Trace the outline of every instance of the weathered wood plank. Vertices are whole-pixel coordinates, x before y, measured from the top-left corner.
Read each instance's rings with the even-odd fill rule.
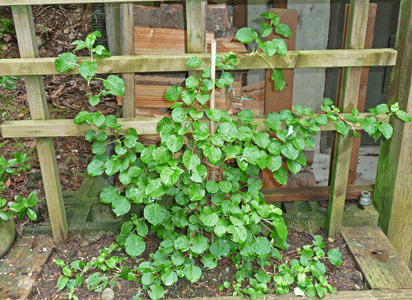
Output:
[[[327,220],[327,230],[329,236],[333,236],[340,231],[342,224],[345,199],[353,137],[350,135],[344,136],[336,134],[334,140],[334,147],[332,163],[330,186],[330,193]],[[346,43],[346,49],[358,49],[364,47],[369,7],[369,0],[351,0],[350,4]],[[344,68],[342,76],[341,95],[341,100],[339,104],[340,111],[344,112],[348,112],[357,107],[361,71],[361,67],[352,67],[348,68]]]
[[[0,6],[26,5],[53,5],[62,4],[62,5],[66,4],[97,3],[123,3],[126,1],[124,0],[103,0],[105,1],[99,0],[57,0],[59,1],[51,0],[3,0],[0,2]],[[161,0],[131,0],[130,2],[136,3],[141,2],[163,1]],[[172,1],[182,1],[180,0],[169,0]]]
[[[405,262],[402,259],[388,239],[379,227],[348,227],[342,229],[342,234],[348,244],[350,250],[360,270],[364,275],[365,280],[369,288],[376,289],[412,289],[412,274]]]
[[[274,67],[285,69],[289,68],[332,67],[373,66],[394,66],[396,62],[396,51],[393,49],[368,49],[366,50],[322,50],[292,51],[288,52],[285,56],[277,55],[272,56],[269,60]],[[169,72],[188,71],[192,69],[185,65],[188,58],[194,56],[194,54],[178,54],[180,55],[163,55],[115,56],[99,60],[98,65],[97,73],[101,74],[108,73],[126,73],[134,72],[138,73],[151,72]],[[57,71],[54,64],[55,58],[28,58],[24,59],[4,59],[0,60],[0,76],[5,75],[38,75],[61,74]],[[267,63],[259,57],[255,55],[251,56],[242,54],[239,58],[239,62],[235,66],[235,70],[256,69],[268,69]],[[202,70],[210,65],[210,54],[197,53],[195,55],[203,60],[203,64],[196,69]],[[63,74],[78,74],[78,67],[73,70]],[[89,58],[79,58],[78,64],[88,59]],[[173,60],[173,64],[169,63]]]
[[[279,112],[285,109],[292,109],[293,90],[294,74],[294,69],[283,70],[286,84],[282,91],[276,91],[274,88],[274,82],[272,78],[272,69],[267,69],[265,73],[265,106],[264,111],[266,115],[272,112]],[[271,9],[270,12],[278,13],[277,14],[284,24],[288,25],[292,32],[292,37],[286,38],[272,32],[265,40],[271,40],[281,38],[285,41],[288,51],[296,50],[296,37],[298,16],[296,10],[288,9]]]
[[[107,35],[108,45],[108,49],[111,53],[111,55],[121,55],[121,37],[119,33],[120,31],[120,23],[121,25],[120,16],[120,3],[105,3],[105,18]]]
[[[329,199],[329,192],[330,188],[327,186],[316,186],[314,187],[307,187],[272,189],[262,189],[262,193],[264,194],[266,202],[296,201],[325,201]],[[352,200],[359,199],[362,191],[366,191],[373,192],[373,185],[348,185],[346,192],[346,199]]]
[[[351,159],[349,169],[348,180],[348,184],[354,184],[356,180],[357,175],[357,171],[358,161],[361,139],[362,132],[358,131],[359,137],[353,141]],[[374,32],[375,22],[377,9],[377,5],[378,4],[374,3],[369,5],[368,21],[366,31],[364,49],[371,49],[372,47]],[[362,67],[361,74],[360,90],[359,93],[357,109],[361,112],[363,112],[365,108],[366,95],[367,89],[369,71],[369,67]],[[346,15],[348,15],[349,5],[346,5]],[[345,45],[345,38],[343,41],[343,45]],[[338,88],[338,93],[340,92],[340,88]],[[339,101],[339,93],[337,98]],[[345,26],[346,29],[346,23]]]
[[[83,136],[87,130],[95,128],[90,124],[75,125],[72,119],[53,119],[49,120],[30,120],[8,121],[3,122],[0,126],[3,138],[20,137],[47,137],[70,136]],[[122,127],[119,134],[124,134],[125,130],[130,127],[135,128],[140,135],[153,135],[157,134],[156,129],[157,123],[161,118],[154,117],[152,118],[141,118],[125,119],[119,118],[118,122]],[[264,124],[265,116],[257,116],[254,120],[259,124],[256,130],[263,131],[269,131],[269,128]],[[321,127],[321,131],[336,131],[334,123],[329,122],[329,124]],[[359,115],[363,118],[373,115],[369,113],[364,113]],[[382,120],[384,116],[378,116],[377,120],[381,120],[388,123],[388,119]],[[283,129],[286,128],[285,124],[281,124],[278,128]],[[359,129],[361,128],[355,125],[354,129]],[[342,114],[344,117],[346,114]]]
[[[58,244],[64,242],[67,236],[67,223],[62,194],[60,181],[53,142],[52,138],[37,138],[37,148],[46,197],[51,226],[55,243]],[[12,9],[19,49],[21,57],[25,58],[29,57],[33,58],[38,57],[38,48],[36,43],[33,18],[31,6],[13,6]],[[49,119],[49,114],[42,76],[25,76],[25,81],[30,109],[31,118],[35,120]]]
[[[122,55],[133,55],[134,53],[135,40],[134,37],[134,4],[129,2],[127,3],[120,4],[121,26],[120,25],[121,45],[121,51]],[[135,115],[135,74],[130,72],[131,73],[123,73],[123,79],[125,84],[125,88],[123,96],[122,111],[122,116],[125,118],[133,118]]]
[[[411,153],[412,145],[412,124],[403,122],[393,117],[390,121],[394,129],[394,136],[389,140],[382,140],[378,165],[376,182],[374,204],[380,215],[380,226],[405,261],[409,263],[412,247],[412,169],[412,157]],[[399,58],[392,72],[387,104],[399,103],[399,107],[412,117],[412,4],[412,0],[403,0],[401,2],[396,43],[395,47],[399,52]]]

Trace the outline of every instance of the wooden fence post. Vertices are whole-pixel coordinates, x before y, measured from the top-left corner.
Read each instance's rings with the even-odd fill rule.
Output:
[[[134,42],[135,38],[134,33],[134,3],[122,3],[120,6],[121,24],[120,28],[121,42],[121,49],[122,55],[134,55]],[[136,101],[135,96],[135,73],[124,73],[123,77],[125,84],[125,88],[124,95],[122,101],[122,114],[123,118],[135,118]]]
[[[344,207],[350,161],[352,148],[353,136],[349,134],[346,137],[335,133],[334,146],[333,163],[332,168],[328,211],[327,218],[327,227],[328,235],[332,236],[340,232],[342,225]],[[346,49],[362,49],[364,46],[369,7],[369,0],[351,0],[350,4],[346,44]],[[361,74],[361,67],[345,67],[342,76],[341,100],[339,104],[339,109],[343,112],[351,112],[352,109],[357,107]]]
[[[62,243],[66,239],[68,229],[61,188],[54,147],[52,138],[36,138],[37,148],[44,186],[51,226],[54,240],[56,244]],[[35,58],[39,57],[37,43],[36,43],[34,26],[31,6],[12,6],[12,10],[19,48],[21,58]],[[49,115],[43,80],[42,76],[24,76],[29,103],[31,116],[32,120],[39,120],[50,119]]]
[[[412,247],[412,132],[412,124],[403,122],[394,116],[390,121],[394,129],[394,134],[392,138],[381,142],[380,152],[374,194],[374,204],[380,214],[379,224],[405,262],[409,263]],[[412,115],[412,0],[401,0],[395,49],[398,51],[397,62],[392,72],[388,98],[388,105],[398,102],[401,109]]]

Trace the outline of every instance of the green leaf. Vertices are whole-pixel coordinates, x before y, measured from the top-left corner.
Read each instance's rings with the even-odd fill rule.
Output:
[[[258,35],[253,29],[246,27],[238,30],[235,36],[235,39],[245,44],[249,43],[253,41],[258,38]]]
[[[210,251],[212,255],[216,256],[214,257],[228,256],[230,252],[231,247],[229,241],[225,240],[227,239],[220,238],[216,238],[212,243],[209,248]]]
[[[190,170],[194,170],[199,164],[200,166],[201,161],[198,155],[190,150],[186,150],[183,155],[182,160],[182,161],[186,168]]]
[[[342,262],[342,253],[338,250],[340,249],[332,249],[327,252],[328,258],[331,263],[336,266],[340,266]]]
[[[262,23],[260,34],[261,37],[266,37],[272,32],[272,28],[268,23],[264,22],[265,23]]]
[[[385,138],[386,139],[390,139],[393,134],[393,128],[391,124],[387,123],[383,123],[378,126],[378,130],[382,133]]]
[[[275,32],[278,34],[283,35],[283,36],[288,38],[292,36],[292,32],[290,28],[285,24],[280,24],[276,26]]]
[[[80,75],[88,81],[90,80],[92,76],[96,74],[97,67],[97,63],[95,62],[91,62],[85,61],[81,63],[79,67],[79,71]]]
[[[287,158],[295,161],[298,156],[299,152],[294,146],[292,142],[288,141],[281,146],[281,153]]]
[[[268,146],[270,141],[269,136],[270,135],[266,132],[261,132],[255,131],[252,139],[256,144],[258,146],[261,148],[266,149]]]
[[[321,298],[322,298],[327,294],[327,290],[326,288],[319,285],[316,285],[316,289],[317,295]]]
[[[199,81],[199,80],[192,76],[188,77],[185,81],[186,88],[190,89],[194,88],[193,89],[197,88],[200,82]]]
[[[244,148],[243,155],[244,157],[248,162],[252,164],[256,164],[258,161],[260,157],[260,152],[257,146],[246,146],[248,147]]]
[[[190,247],[193,252],[196,253],[200,254],[205,252],[206,251],[208,247],[209,239],[206,237],[199,235],[195,236],[197,237],[191,239],[190,241],[191,247]]]
[[[286,185],[288,177],[288,173],[282,165],[279,169],[274,172],[273,173],[274,179],[279,183],[283,185]]]
[[[338,133],[343,134],[341,135],[345,136],[349,133],[349,129],[345,122],[341,121],[339,121],[334,125],[336,125],[336,129]]]
[[[124,245],[126,253],[133,258],[142,254],[145,249],[145,243],[142,237],[135,234],[130,234],[127,238]]]
[[[409,116],[406,112],[401,110],[397,110],[396,113],[395,113],[398,118],[405,122],[411,122],[412,119]]]
[[[156,225],[161,223],[165,218],[167,214],[165,207],[156,203],[153,203],[146,206],[145,205],[144,212],[144,216],[151,224]]]
[[[148,294],[152,300],[157,300],[163,297],[164,295],[164,288],[158,284],[156,283],[151,285],[150,286],[150,291],[148,291]]]
[[[385,114],[390,112],[388,105],[385,103],[377,105],[375,108],[370,108],[369,111],[373,113],[375,115],[381,114]]]
[[[109,75],[106,80],[103,81],[103,84],[106,89],[107,89],[107,93],[108,93],[115,96],[123,96],[125,85],[123,79],[115,75]]]
[[[169,101],[177,101],[180,97],[182,93],[182,88],[179,86],[175,85],[169,88],[168,88],[165,94],[165,98]]]
[[[364,120],[360,120],[361,126],[368,134],[372,136],[375,132],[377,128],[379,125],[378,121],[373,117],[368,117]]]
[[[190,58],[186,61],[186,66],[188,66],[192,68],[195,68],[201,65],[202,65],[202,60],[198,57],[195,56]]]
[[[176,152],[178,152],[183,146],[184,142],[184,138],[183,136],[179,136],[172,134],[174,135],[170,135],[166,140],[166,144],[169,150],[175,153]]]
[[[232,241],[236,243],[242,243],[246,240],[247,236],[247,231],[245,227],[243,226],[238,226],[230,225],[227,230],[228,233],[232,234]]]
[[[59,278],[59,279],[57,283],[57,287],[58,291],[60,291],[64,289],[69,281],[69,278],[63,275]]]
[[[148,273],[144,273],[141,279],[141,283],[144,285],[150,285],[154,282],[155,278],[155,276],[150,272],[146,272]]]
[[[65,72],[69,70],[73,70],[75,68],[77,61],[77,56],[72,53],[61,53],[63,54],[59,54],[58,58],[55,61],[55,66],[57,71],[61,72]]]
[[[189,178],[193,181],[198,183],[202,183],[205,179],[207,176],[207,169],[205,165],[198,165],[193,171],[192,176]]]
[[[206,92],[212,89],[213,87],[213,82],[209,79],[204,79],[201,85],[201,90],[202,92]]]
[[[220,110],[219,110],[215,108],[212,109],[206,108],[206,114],[208,118],[215,122],[219,122],[221,115]]]
[[[204,225],[209,226],[214,226],[218,223],[219,219],[217,213],[214,213],[209,206],[204,206],[199,216],[199,219],[202,221]]]
[[[181,95],[181,97],[183,101],[186,105],[191,105],[194,101],[196,96],[196,92],[192,90],[185,90]]]
[[[292,174],[297,174],[301,169],[302,165],[299,163],[295,161],[293,161],[289,159],[288,158],[287,163],[288,167]]]
[[[181,107],[173,109],[172,114],[172,119],[176,122],[182,122],[186,120],[187,116],[187,110],[184,108]]]
[[[259,236],[260,237],[257,237],[253,244],[254,245],[253,249],[255,253],[259,256],[261,256],[269,254],[271,251],[271,247],[270,243],[267,238]]]
[[[216,267],[217,267],[218,263],[216,257],[214,255],[210,254],[205,254],[207,255],[202,256],[201,261],[206,268],[212,269]]]
[[[197,266],[190,264],[191,265],[186,265],[184,269],[183,268],[183,273],[187,280],[188,280],[193,283],[194,282],[198,281],[200,278],[202,273],[201,269]]]
[[[285,240],[286,240],[287,236],[287,228],[283,219],[282,216],[276,215],[274,215],[273,218],[272,224],[275,228],[278,235],[280,239]]]
[[[273,69],[272,75],[271,77],[274,82],[274,87],[276,91],[281,91],[285,87],[286,83],[285,83],[283,70],[274,68],[276,69]]]
[[[267,167],[273,172],[274,172],[279,169],[282,165],[282,158],[280,155],[276,155],[270,154],[267,159]]]
[[[228,142],[232,142],[236,140],[238,135],[238,130],[236,126],[232,123],[231,123],[225,122],[227,123],[223,123],[218,127],[219,133],[219,134],[224,141]]]
[[[117,215],[115,216],[120,216],[125,214],[129,212],[131,207],[131,203],[130,202],[126,197],[118,195],[115,199],[114,199],[112,203],[113,208],[113,212]]]
[[[210,94],[204,93],[198,93],[195,97],[198,102],[203,105],[205,105],[207,101],[211,100],[210,99]]]
[[[219,184],[219,188],[222,192],[227,193],[229,193],[231,191],[232,187],[232,183],[229,181],[220,181]]]
[[[161,279],[164,285],[166,286],[170,286],[174,285],[177,281],[178,280],[178,276],[177,276],[176,272],[175,272],[170,269],[169,268],[166,272],[161,275]]]
[[[284,40],[282,39],[274,39],[271,41],[274,46],[275,46],[276,50],[276,52],[284,56],[286,55],[287,51],[287,46]]]

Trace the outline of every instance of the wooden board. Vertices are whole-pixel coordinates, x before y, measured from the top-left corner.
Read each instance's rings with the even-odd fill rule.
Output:
[[[135,27],[135,55],[154,54],[182,54],[187,52],[187,46],[186,31],[179,29],[159,28]],[[238,52],[247,52],[246,46],[242,43],[236,42],[228,42],[224,40],[217,41],[217,52],[222,53],[231,51]],[[208,52],[210,52],[210,45],[214,37],[214,33],[206,33],[206,41]]]
[[[54,146],[52,138],[42,138],[36,138],[37,148],[44,186],[49,216],[55,243],[58,244],[66,241],[68,228],[61,187]],[[13,6],[12,9],[17,37],[19,46],[20,56],[24,58],[38,58],[38,48],[36,42],[33,18],[31,6]],[[30,115],[33,120],[42,120],[49,119],[49,115],[43,80],[43,76],[26,76],[24,77],[30,109]]]
[[[380,226],[386,234],[406,263],[410,260],[412,245],[412,175],[412,157],[411,153],[412,145],[412,123],[405,123],[396,118],[392,118],[390,122],[394,129],[394,136],[389,140],[382,141],[380,151],[377,173],[375,193],[375,205],[380,215]],[[398,24],[398,30],[395,48],[399,51],[399,58],[392,72],[388,98],[388,105],[398,102],[400,108],[412,116],[412,25],[412,0],[402,0]]]
[[[264,114],[268,114],[272,112],[279,112],[285,109],[289,110],[292,108],[294,69],[290,69],[284,70],[284,78],[286,85],[282,91],[276,91],[274,88],[274,82],[271,77],[272,73],[272,69],[267,69],[265,73],[265,109]],[[292,32],[292,37],[288,38],[285,38],[279,35],[272,33],[265,40],[271,40],[281,38],[285,41],[288,51],[292,51],[296,49],[296,43],[297,21],[298,19],[297,10],[285,9],[271,9],[270,12],[276,13],[280,17],[281,23],[288,25]]]
[[[181,4],[163,4],[159,7],[139,5],[134,5],[134,12],[135,18],[134,22],[135,26],[140,27],[163,28],[180,29],[184,30],[185,28],[184,6]],[[221,4],[207,5],[206,16],[206,29],[208,32],[223,31],[230,28],[229,15],[225,2]]]
[[[401,258],[380,228],[376,227],[352,227],[342,228],[342,234],[348,244],[350,251],[354,257],[357,264],[360,270],[364,275],[365,280],[369,288],[376,289],[412,289],[412,274],[405,262]]]
[[[174,85],[184,86],[184,84],[186,77],[182,76],[172,77],[150,76],[135,75],[135,99],[137,111],[140,108],[170,108],[174,103],[167,100],[165,96],[167,89]],[[233,109],[227,90],[217,89],[215,93],[216,108],[220,109],[229,110]],[[233,91],[229,93],[235,93],[236,97],[241,96],[241,74],[235,72],[232,87]],[[122,97],[117,97],[117,101],[119,105],[122,105]]]
[[[365,66],[395,66],[397,53],[394,49],[384,49],[348,50],[322,50],[290,51],[284,56],[272,56],[268,61],[276,68],[283,68],[338,67]],[[185,65],[187,59],[193,56],[193,54],[176,54],[172,55],[160,55],[116,56],[99,60],[97,71],[98,74],[135,72],[135,73],[154,72],[170,72],[189,71],[191,68]],[[57,71],[54,62],[56,58],[21,58],[17,59],[4,59],[0,61],[0,76],[7,75],[40,75],[79,74],[78,68],[62,73]],[[259,57],[255,55],[251,56],[250,55],[240,56],[238,62],[235,66],[235,70],[256,69],[267,69],[267,63]],[[210,66],[210,54],[196,53],[196,56],[202,59],[203,63],[196,69],[201,70]],[[78,58],[78,64],[88,60],[91,58]],[[170,61],[174,62],[172,65]]]
[[[33,120],[7,121],[3,122],[0,126],[3,138],[22,137],[47,137],[70,136],[83,136],[87,130],[94,129],[94,126],[87,124],[78,125],[73,123],[73,119],[53,119],[51,120]],[[119,118],[118,123],[123,126],[119,133],[123,135],[127,128],[132,127],[136,129],[139,135],[154,134],[158,134],[156,128],[159,118],[145,118],[125,119]],[[256,129],[259,131],[269,131],[269,128],[264,124],[265,118],[264,116],[259,116],[254,119],[258,125]],[[332,131],[336,130],[335,123],[331,121],[326,126],[322,126],[320,130],[327,131]],[[373,115],[370,113],[363,113],[358,117],[365,118]],[[281,124],[278,128],[282,130],[286,128],[285,124]],[[388,122],[387,118],[383,121],[382,117],[377,119],[384,122]],[[348,114],[341,114],[343,117]],[[360,129],[360,127],[355,127],[355,129]]]
[[[348,184],[354,184],[356,180],[357,174],[357,170],[359,153],[361,138],[362,131],[358,131],[359,137],[353,141],[351,158],[350,162],[348,178]],[[376,15],[377,8],[377,4],[370,4],[369,7],[368,19],[365,38],[365,42],[364,49],[371,49],[372,47],[374,31]],[[369,71],[369,67],[362,67],[361,74],[360,88],[359,93],[357,109],[361,112],[363,112],[365,108],[366,95],[368,79]],[[345,18],[345,33],[346,31],[349,9],[349,5],[346,5]],[[337,103],[339,103],[340,95],[340,86],[341,80],[339,80],[337,95]],[[339,78],[341,78],[342,74],[341,69],[340,71]],[[345,45],[345,34],[343,41],[343,45]]]
[[[345,135],[335,134],[334,142],[333,146],[334,150],[330,175],[330,194],[327,218],[327,230],[329,236],[333,236],[339,232],[342,225],[345,197],[348,179],[348,174],[352,148],[353,135]],[[360,49],[364,47],[368,12],[369,10],[369,0],[351,0],[350,4],[346,44],[345,49]],[[338,106],[341,112],[351,112],[353,108],[357,108],[357,102],[359,94],[361,67],[354,67],[350,68],[344,68],[342,73],[341,100]]]
[[[298,201],[327,201],[329,198],[329,186],[313,186],[311,187],[285,188],[280,189],[276,188],[261,189],[263,194],[264,194],[266,202]],[[351,200],[359,199],[362,191],[366,191],[373,192],[373,185],[349,185],[346,191],[346,199]]]

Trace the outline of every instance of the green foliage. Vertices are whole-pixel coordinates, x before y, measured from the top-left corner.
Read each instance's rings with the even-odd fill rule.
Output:
[[[121,187],[110,186],[101,192],[101,201],[111,206],[117,217],[128,214],[135,205],[143,205],[143,215],[131,214],[131,219],[123,223],[116,243],[133,259],[145,251],[145,237],[151,229],[162,241],[158,249],[132,270],[122,270],[122,278],[139,281],[153,300],[164,297],[164,286],[174,285],[179,277],[195,283],[201,277],[202,269],[197,265],[196,258],[207,268],[215,268],[221,257],[231,257],[238,270],[233,288],[235,295],[249,294],[252,299],[263,295],[268,291],[269,282],[273,283],[277,294],[287,293],[294,284],[296,294],[321,297],[333,290],[324,277],[324,266],[321,262],[324,257],[324,244],[318,235],[312,244],[299,251],[300,259],[276,265],[282,258],[277,248],[287,249],[287,229],[280,209],[266,203],[261,190],[263,183],[258,177],[259,171],[268,168],[274,173],[274,179],[281,184],[286,184],[290,172],[297,173],[306,163],[304,147],[314,148],[314,135],[332,120],[340,134],[356,133],[353,126],[357,123],[376,138],[382,135],[388,139],[392,133],[388,126],[372,116],[362,120],[356,110],[344,118],[329,98],[324,100],[321,113],[315,115],[311,109],[296,105],[292,109],[269,114],[264,122],[271,134],[258,131],[251,110],[244,110],[234,118],[225,111],[207,107],[213,85],[209,67],[202,72],[201,78],[189,77],[185,82],[185,87],[173,86],[166,91],[166,99],[174,102],[171,116],[159,120],[156,128],[161,140],[159,145],[143,146],[135,129],[129,127],[122,137],[116,116],[81,111],[75,118],[75,124],[93,124],[99,131],[92,129],[86,132],[86,139],[92,143],[93,158],[88,167],[89,175],[96,176],[103,174],[118,176]],[[110,55],[100,46],[92,47],[99,33],[93,32],[83,41],[75,41],[76,50],[87,48],[91,53],[91,61],[79,66],[80,73],[89,84],[95,75],[97,64],[93,58],[98,54]],[[287,52],[282,40],[262,42],[253,30],[244,28],[238,31],[237,39],[246,43],[256,40],[261,50],[269,56],[278,53],[283,55]],[[86,269],[90,267],[89,263],[79,272],[59,261],[63,274],[58,283],[58,289],[68,288],[72,296]],[[233,75],[225,69],[232,69],[238,58],[233,52],[218,59],[216,65],[223,71],[215,83],[217,88],[225,88],[233,83]],[[290,31],[286,25],[280,24],[276,14],[266,13],[262,15],[271,22],[262,26],[261,36],[267,37],[275,27],[275,33],[290,37]],[[101,94],[123,95],[124,82],[119,78],[111,74],[104,83],[105,89]],[[60,55],[55,64],[60,72],[76,67],[77,58],[72,53]],[[107,284],[108,278],[97,271],[87,281],[87,287],[100,292]],[[116,267],[120,259],[107,259],[107,250],[92,266],[103,272]],[[393,104],[390,108],[378,107],[372,113],[394,115],[404,121],[411,119]],[[342,255],[334,249],[327,253],[331,264],[340,265]],[[279,90],[284,84],[282,71],[275,69],[273,75]],[[111,142],[115,144],[115,153],[109,157],[106,153],[109,134],[114,136]],[[194,56],[186,64],[195,69],[202,65],[202,60]],[[88,94],[91,105],[99,103],[97,97]],[[250,287],[242,291],[241,283],[248,278]],[[276,273],[268,273],[266,268],[277,266]],[[287,163],[288,171],[282,163],[284,159]],[[227,289],[231,284],[223,284]]]
[[[37,219],[36,213],[31,209],[36,205],[38,200],[37,195],[34,190],[27,198],[22,197],[18,195],[15,196],[15,201],[9,201],[7,204],[7,200],[0,197],[0,224],[4,221],[6,221],[16,215],[21,219],[27,215],[32,221]],[[27,162],[29,158],[26,153],[14,152],[14,159],[6,160],[4,156],[0,157],[0,192],[4,191],[5,187],[3,184],[7,178],[24,171],[30,168],[30,166]]]
[[[21,79],[20,78],[19,76],[0,76],[0,88],[11,90],[16,90],[16,81]]]
[[[241,28],[236,34],[235,38],[242,43],[247,44],[253,42],[257,44],[257,49],[250,55],[258,55],[267,62],[273,71],[272,76],[275,90],[279,91],[284,88],[285,84],[283,71],[280,69],[274,68],[267,58],[269,58],[276,54],[285,55],[287,51],[287,46],[283,39],[279,38],[263,41],[273,32],[286,38],[292,37],[291,29],[285,24],[281,24],[277,13],[271,12],[266,12],[260,15],[269,21],[263,22],[261,26],[260,35],[257,32],[250,28]]]
[[[0,20],[0,39],[2,39],[3,38],[5,34],[14,34],[14,26],[13,21],[8,19],[4,17],[1,17]]]

